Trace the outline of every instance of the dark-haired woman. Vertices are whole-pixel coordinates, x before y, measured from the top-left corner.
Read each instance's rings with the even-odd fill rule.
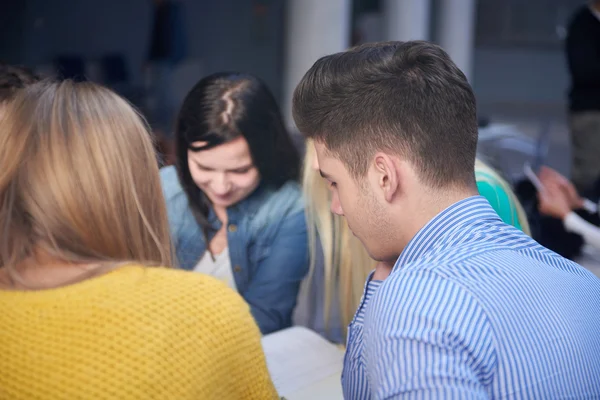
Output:
[[[252,313],[263,335],[290,326],[300,284],[308,269],[307,234],[301,190],[297,182],[300,169],[300,157],[284,125],[281,114],[274,98],[264,83],[251,75],[235,73],[218,73],[202,79],[187,95],[178,116],[176,126],[176,166],[164,168],[160,173],[167,203],[172,237],[180,267],[215,276],[240,293],[250,306]]]

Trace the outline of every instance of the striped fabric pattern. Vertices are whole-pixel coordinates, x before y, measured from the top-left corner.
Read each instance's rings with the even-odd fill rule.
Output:
[[[383,283],[368,282],[362,302],[350,327],[342,383],[346,399],[435,398],[478,399],[491,398],[528,399],[583,398],[600,398],[600,280],[582,267],[546,249],[518,230],[503,223],[483,197],[476,196],[457,203],[438,215],[416,235],[399,258],[391,274]]]
[[[347,348],[345,356],[344,367],[342,378],[345,399],[365,399],[369,398],[368,386],[364,381],[364,363],[361,357],[362,346],[357,346],[353,344],[362,343],[363,326],[365,306],[376,292],[382,282],[378,280],[371,280],[372,273],[368,278],[361,304],[348,330]]]

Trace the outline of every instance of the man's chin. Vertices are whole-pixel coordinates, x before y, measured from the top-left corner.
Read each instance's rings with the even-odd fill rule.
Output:
[[[369,256],[374,259],[373,256],[372,252],[370,251],[369,247],[362,238],[355,233],[351,230],[352,234],[358,239],[363,247],[366,251]]]
[[[376,250],[367,246],[362,240],[361,242],[367,253],[371,259],[377,262],[382,262],[386,263],[389,261],[389,257],[386,256],[379,251]]]

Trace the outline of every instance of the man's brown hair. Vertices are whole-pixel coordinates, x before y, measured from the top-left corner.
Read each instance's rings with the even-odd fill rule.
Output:
[[[475,96],[465,76],[440,46],[424,41],[368,43],[343,52],[323,57],[317,61],[302,79],[295,91],[293,99],[293,115],[298,129],[306,136],[322,143],[347,166],[351,174],[356,178],[364,176],[376,151],[389,151],[402,156],[412,163],[423,181],[434,187],[446,187],[452,185],[474,185],[474,166],[477,141],[477,122]]]

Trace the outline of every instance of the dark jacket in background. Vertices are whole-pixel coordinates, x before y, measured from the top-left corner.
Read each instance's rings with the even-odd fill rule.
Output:
[[[571,112],[600,111],[600,21],[592,12],[588,6],[583,6],[574,16],[569,25],[566,46],[567,59],[571,77],[571,88],[569,98]]]
[[[159,61],[168,62],[174,65],[180,62],[186,55],[186,38],[183,9],[182,4],[177,1],[170,1],[166,0],[155,7],[149,55],[148,56],[148,61]]]

